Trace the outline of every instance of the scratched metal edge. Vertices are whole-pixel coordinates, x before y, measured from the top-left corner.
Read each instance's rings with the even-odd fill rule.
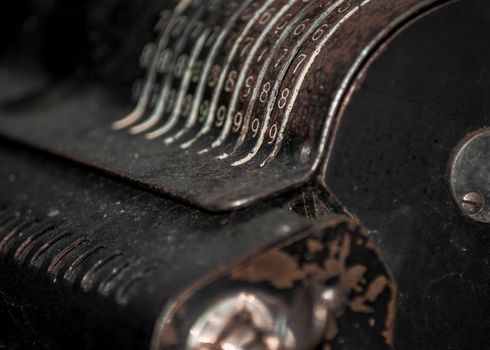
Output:
[[[128,174],[122,174],[116,171],[112,171],[105,167],[92,164],[87,160],[77,158],[63,152],[58,151],[54,148],[50,148],[27,140],[21,139],[4,132],[0,129],[0,138],[16,146],[22,147],[26,147],[35,152],[40,152],[46,155],[59,158],[73,165],[81,165],[91,170],[103,175],[108,175],[125,183],[135,185],[145,190],[149,190],[156,194],[165,196],[164,197],[185,205],[189,205],[207,212],[226,213],[230,211],[230,209],[218,207],[215,208],[205,202],[196,201],[191,197],[176,195],[166,189],[158,188],[160,187],[133,178]]]
[[[354,63],[343,83],[337,90],[337,98],[331,105],[329,115],[325,117],[325,122],[316,158],[313,164],[301,175],[297,174],[294,178],[290,178],[290,184],[267,190],[262,189],[245,197],[233,198],[233,192],[224,198],[206,198],[206,196],[197,196],[170,191],[166,186],[133,178],[129,175],[100,166],[91,164],[89,160],[81,159],[49,147],[44,147],[36,143],[1,131],[0,134],[3,138],[35,148],[92,168],[96,168],[106,173],[180,202],[211,212],[222,213],[245,208],[264,199],[278,196],[302,186],[314,178],[322,162],[326,164],[334,141],[334,137],[340,118],[338,116],[342,106],[348,103],[348,96],[347,92],[351,90],[362,71],[362,67],[371,57],[375,57],[379,49],[385,42],[389,41],[391,36],[406,25],[422,17],[442,4],[450,3],[459,0],[426,0],[408,9],[379,34],[368,44]],[[324,178],[320,177],[321,184]]]
[[[6,141],[10,142],[16,145],[28,147],[32,150],[37,151],[60,158],[70,163],[81,165],[97,172],[108,175],[114,178],[150,191],[154,193],[182,204],[191,206],[209,213],[213,213],[222,214],[247,208],[260,201],[266,199],[274,198],[299,188],[311,180],[315,172],[311,172],[301,177],[299,177],[297,181],[288,186],[283,186],[279,189],[263,190],[261,194],[256,195],[252,195],[246,198],[241,197],[237,199],[226,201],[217,201],[212,198],[208,200],[204,196],[198,197],[173,192],[167,188],[158,184],[133,178],[130,174],[125,174],[115,170],[113,171],[106,167],[91,163],[89,160],[77,158],[67,153],[33,142],[10,135],[0,130],[0,137]]]

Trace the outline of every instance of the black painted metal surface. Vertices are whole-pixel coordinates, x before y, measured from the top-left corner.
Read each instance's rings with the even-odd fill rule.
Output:
[[[392,337],[392,322],[396,292],[391,278],[366,233],[343,217],[332,217],[322,222],[308,221],[272,203],[237,213],[225,215],[207,214],[113,181],[95,173],[2,143],[0,152],[1,162],[9,165],[0,169],[2,204],[0,215],[0,238],[1,314],[6,326],[0,337],[0,341],[9,348],[118,348],[131,349],[148,348],[153,338],[153,348],[185,348],[189,322],[209,301],[243,289],[277,291],[277,295],[288,300],[296,288],[310,279],[326,285],[342,287],[350,300],[333,328],[323,342],[336,349],[344,343],[352,350],[372,346],[386,348]],[[283,248],[286,256],[300,274],[289,275],[286,269],[282,277],[288,284],[276,284],[273,277],[254,277],[253,273],[235,271],[244,264],[253,264],[258,254],[272,254],[271,262],[277,257],[275,245]],[[157,322],[185,313],[170,310],[182,308],[187,304],[188,317],[170,324]],[[323,259],[336,264],[338,271],[324,271]],[[317,241],[317,250],[308,252],[306,242]],[[175,328],[178,336],[168,340],[168,327]],[[361,268],[362,275],[351,275]],[[342,253],[340,257],[334,254],[336,248]],[[375,292],[369,287],[376,284]]]
[[[490,8],[485,1],[461,1],[438,11],[409,27],[397,36],[368,69],[364,80],[360,81],[353,92],[341,121],[331,158],[325,169],[325,184],[352,213],[361,219],[371,230],[396,277],[400,290],[395,346],[400,349],[418,348],[429,349],[462,349],[485,348],[490,344],[489,300],[490,284],[490,228],[462,215],[453,200],[450,189],[449,170],[454,150],[467,135],[489,125],[489,106],[490,76],[487,71],[490,54],[490,47],[485,37],[490,27]]]
[[[184,17],[172,16],[176,3],[148,1],[146,6],[123,0],[73,5],[87,15],[90,40],[79,34],[77,25],[66,26],[67,39],[80,38],[80,51],[93,55],[40,64],[35,53],[24,48],[41,37],[30,21],[23,27],[29,38],[17,56],[8,50],[0,72],[0,132],[6,140],[0,143],[0,315],[8,326],[0,331],[0,348],[183,348],[189,328],[209,301],[241,288],[260,288],[290,302],[293,289],[312,279],[327,287],[349,283],[348,307],[325,331],[324,349],[383,349],[391,345],[395,325],[394,349],[483,349],[489,346],[490,239],[487,226],[463,215],[451,196],[449,170],[455,147],[471,133],[488,126],[489,58],[490,6],[485,0],[437,1],[204,1],[180,2]],[[141,84],[151,68],[151,54],[167,28],[171,28],[157,58],[163,67],[149,87],[153,99],[144,102]],[[134,88],[145,110],[138,118],[120,119],[133,110],[128,103],[129,82],[139,75],[142,79]],[[276,254],[293,258],[293,270],[272,271]],[[370,228],[370,237],[356,225],[331,213],[350,214]],[[294,288],[278,288],[270,274],[287,278]],[[46,22],[48,27],[67,14],[62,6]],[[253,274],[266,258],[269,275]],[[373,237],[387,263],[386,268],[371,241]],[[167,101],[161,115],[154,119],[160,101]],[[394,323],[395,286],[390,270],[399,289]],[[284,136],[279,145],[280,125],[286,125]],[[190,135],[199,137],[183,150]],[[354,278],[365,268],[364,279]],[[61,54],[60,46],[47,46]],[[158,21],[153,40],[150,32]],[[210,113],[213,96],[216,110]]]

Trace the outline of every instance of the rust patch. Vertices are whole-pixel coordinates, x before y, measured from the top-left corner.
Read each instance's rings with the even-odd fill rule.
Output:
[[[336,239],[329,244],[329,256],[324,263],[324,267],[326,275],[326,279],[336,277],[342,274],[345,270],[345,264],[346,260],[350,253],[350,246],[351,240],[350,236],[345,235],[343,239],[340,237]]]
[[[394,335],[394,326],[396,314],[396,302],[397,288],[393,283],[389,283],[389,288],[391,289],[392,297],[388,305],[387,315],[386,320],[385,326],[385,330],[382,334],[385,339],[386,343],[391,347],[393,347]]]
[[[377,252],[378,250],[378,248],[377,248],[373,239],[368,239],[365,244],[365,247],[370,250],[375,251]]]
[[[347,230],[354,232],[356,231],[363,235],[367,237],[368,235],[368,234],[367,230],[360,226],[359,225],[358,223],[352,220],[347,220],[349,221],[346,221]]]
[[[282,251],[273,251],[262,256],[253,261],[249,264],[232,272],[231,279],[253,283],[267,282],[276,288],[283,289],[292,288],[295,282],[305,278],[305,272],[300,268],[297,260],[292,256]]]
[[[279,290],[289,289],[294,287],[300,281],[316,282],[320,285],[334,285],[344,294],[346,303],[338,313],[332,315],[327,322],[324,332],[324,349],[333,349],[333,341],[344,334],[338,319],[347,308],[354,313],[367,314],[369,318],[366,327],[373,328],[377,324],[387,323],[384,332],[378,331],[388,345],[392,346],[395,301],[392,294],[387,311],[388,315],[381,315],[379,319],[374,317],[376,302],[380,295],[388,289],[395,287],[391,283],[390,274],[386,275],[373,240],[368,236],[366,230],[361,231],[360,226],[342,221],[333,232],[331,226],[327,230],[314,232],[310,237],[296,243],[294,249],[279,248],[268,252],[234,270],[229,276],[233,280],[255,284],[264,282]],[[364,252],[369,251],[367,257],[360,259],[356,253],[359,249]],[[371,268],[371,261],[382,265]],[[355,228],[355,232],[349,232],[348,228]],[[374,270],[379,273],[373,275]]]
[[[351,310],[355,312],[368,314],[369,313],[373,313],[374,311],[372,308],[366,305],[365,304],[366,299],[365,298],[361,296],[362,297],[356,297],[351,303]]]
[[[311,239],[307,241],[307,243],[308,251],[312,253],[319,253],[323,251],[324,247],[322,243],[318,240],[314,239]]]
[[[177,330],[174,324],[170,322],[170,324],[165,325],[161,339],[164,346],[174,346],[178,345],[178,335]]]
[[[389,282],[386,276],[378,276],[370,285],[366,293],[366,299],[372,302],[375,301],[378,297],[383,291],[389,283]]]
[[[341,275],[340,283],[342,287],[346,290],[354,290],[357,292],[362,292],[362,287],[360,284],[367,269],[365,266],[360,265],[356,265],[356,266],[349,268],[345,273]]]
[[[358,296],[352,301],[351,308],[353,311],[363,313],[371,313],[375,311],[370,307],[365,304],[368,301],[373,303],[386,288],[389,283],[388,279],[384,276],[378,276],[369,286],[366,292],[363,296]]]
[[[313,263],[305,264],[302,269],[305,275],[317,282],[322,283],[332,278],[342,276],[345,272],[345,263],[347,258],[350,253],[350,244],[351,240],[349,236],[337,237],[334,241],[329,243],[328,248],[329,253],[327,258],[324,262],[323,267]],[[354,279],[356,283],[359,283],[355,276],[357,268],[344,277],[346,286],[351,284]]]
[[[325,282],[328,278],[328,275],[326,271],[319,266],[315,264],[305,264],[303,267],[303,271],[304,271],[306,275],[314,281],[320,284]]]

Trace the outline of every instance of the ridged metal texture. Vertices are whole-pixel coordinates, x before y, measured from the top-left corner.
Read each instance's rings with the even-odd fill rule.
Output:
[[[264,198],[303,185],[313,177],[323,160],[335,128],[338,109],[345,93],[362,65],[385,39],[410,20],[423,14],[442,1],[392,0],[324,0],[316,1],[294,0],[199,1],[184,0],[177,2],[163,2],[160,17],[155,27],[155,40],[145,45],[139,62],[142,71],[141,78],[135,85],[136,107],[130,108],[112,101],[108,92],[94,87],[84,88],[73,97],[50,95],[34,104],[27,103],[13,112],[1,112],[0,134],[102,169],[207,210],[222,211],[244,207]]]
[[[0,149],[1,162],[10,166],[0,168],[0,191],[3,201],[13,205],[2,205],[0,215],[0,273],[2,277],[0,314],[11,329],[8,336],[26,341],[17,345],[44,344],[49,348],[97,348],[107,346],[127,349],[148,348],[152,339],[156,348],[184,348],[189,324],[207,303],[235,290],[262,290],[288,301],[295,289],[311,279],[324,286],[342,287],[347,296],[345,310],[323,341],[334,349],[347,347],[354,349],[372,344],[387,347],[391,340],[396,292],[391,277],[366,233],[350,220],[334,216],[320,221],[304,219],[282,208],[288,199],[262,205],[256,208],[226,215],[211,215],[114,181],[95,173],[4,144]],[[283,270],[283,280],[290,280],[286,285],[246,272],[257,259],[276,255],[280,251],[298,272]],[[178,343],[162,343],[169,326],[178,333]],[[184,305],[188,313],[178,312]],[[237,273],[238,268],[245,269],[243,274]],[[271,268],[269,276],[278,274]]]

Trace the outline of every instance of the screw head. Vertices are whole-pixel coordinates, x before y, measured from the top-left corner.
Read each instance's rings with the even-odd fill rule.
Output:
[[[463,197],[461,202],[461,206],[465,213],[469,215],[473,215],[477,214],[482,210],[484,205],[484,201],[483,197],[479,192],[475,191],[471,191],[466,193]]]
[[[490,128],[485,128],[464,137],[452,153],[452,158],[449,165],[449,183],[454,202],[462,215],[482,223],[490,224],[490,207],[486,203],[490,195],[490,190],[488,183],[490,171],[490,167],[486,166],[490,163]]]

